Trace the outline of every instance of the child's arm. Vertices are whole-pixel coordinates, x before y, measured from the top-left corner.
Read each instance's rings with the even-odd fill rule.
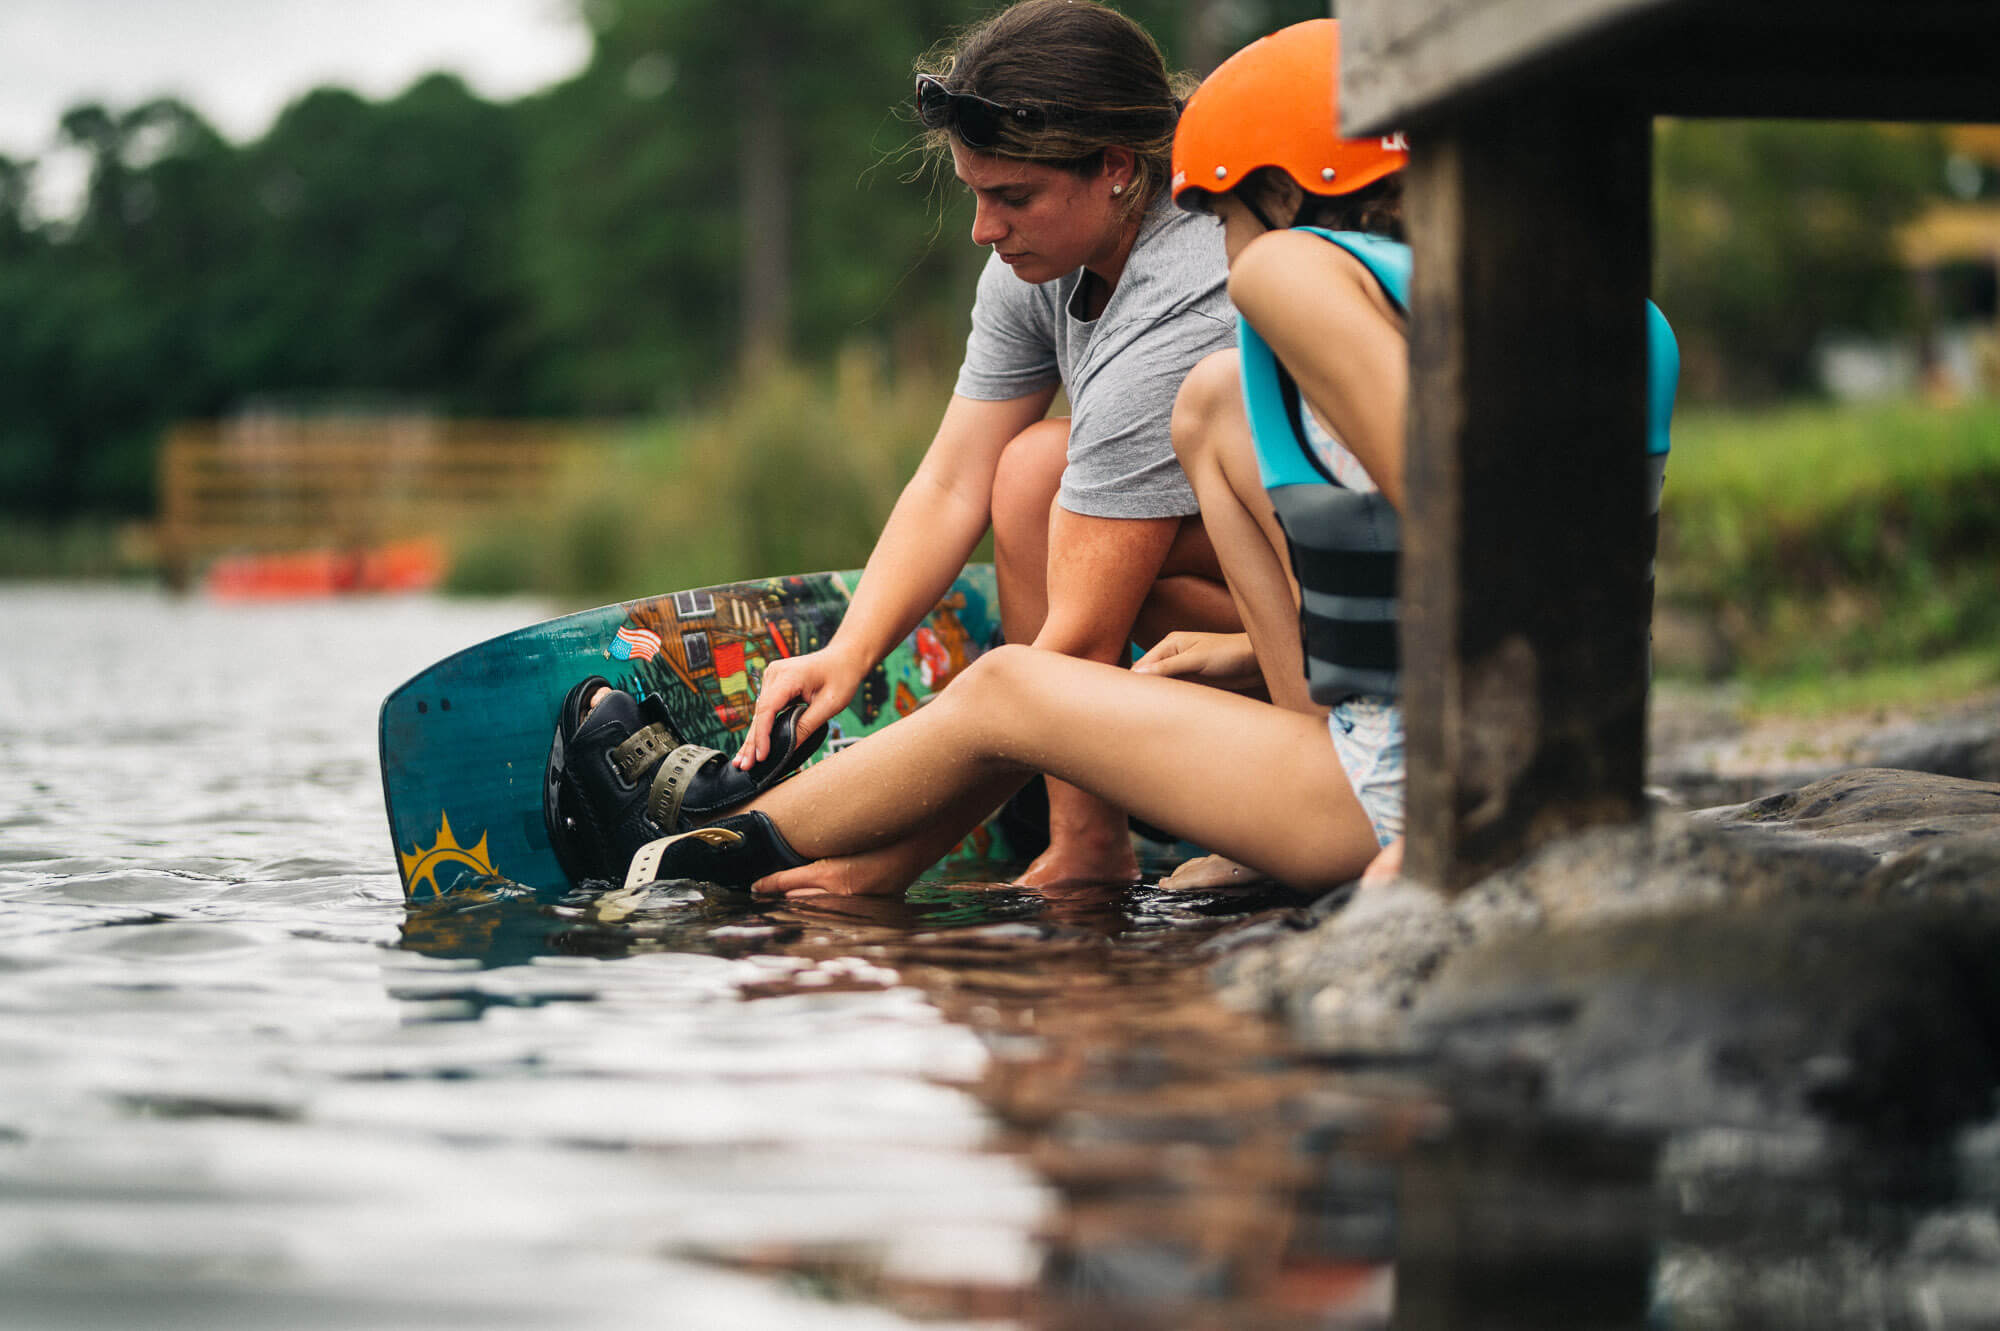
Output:
[[[1303,397],[1333,434],[1358,458],[1392,506],[1402,509],[1405,405],[1407,397],[1407,347],[1402,318],[1367,268],[1345,250],[1304,232],[1276,231],[1257,238],[1240,252],[1231,268],[1229,290],[1232,301],[1296,379]]]

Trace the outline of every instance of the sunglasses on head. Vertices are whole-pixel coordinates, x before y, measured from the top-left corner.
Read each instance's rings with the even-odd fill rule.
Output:
[[[1010,123],[1020,130],[1039,130],[1046,122],[1046,113],[1036,108],[1007,106],[972,94],[952,92],[938,79],[928,74],[916,77],[916,103],[919,120],[928,129],[952,129],[969,148],[985,148],[997,143],[1003,126]]]

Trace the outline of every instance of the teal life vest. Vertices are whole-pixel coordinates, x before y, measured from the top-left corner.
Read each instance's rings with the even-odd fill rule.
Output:
[[[1296,383],[1254,327],[1239,318],[1241,382],[1263,484],[1287,538],[1292,566],[1301,590],[1300,625],[1310,696],[1328,706],[1358,694],[1392,697],[1399,695],[1398,614],[1399,517],[1381,493],[1346,487],[1327,469],[1306,439],[1305,408]],[[1677,343],[1663,315],[1648,301],[1648,455],[1650,478],[1649,548],[1656,548],[1658,511],[1679,362]],[[1407,313],[1411,258],[1409,246],[1377,235],[1300,227],[1345,249],[1367,268],[1398,310]]]

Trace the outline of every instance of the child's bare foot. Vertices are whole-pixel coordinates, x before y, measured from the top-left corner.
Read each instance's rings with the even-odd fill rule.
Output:
[[[1188,891],[1243,886],[1271,881],[1268,876],[1220,855],[1209,855],[1186,861],[1159,883],[1161,890]]]
[[[1364,870],[1360,881],[1364,885],[1392,880],[1400,876],[1403,859],[1404,838],[1398,837],[1379,852]]]

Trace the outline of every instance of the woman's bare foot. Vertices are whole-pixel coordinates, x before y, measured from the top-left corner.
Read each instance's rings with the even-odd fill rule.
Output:
[[[1047,781],[1049,845],[1014,882],[1021,887],[1038,888],[1064,883],[1091,882],[1129,884],[1140,877],[1126,813],[1082,790],[1051,778]]]
[[[1084,882],[1105,883],[1131,883],[1140,877],[1138,862],[1127,831],[1120,825],[1114,838],[1072,837],[1050,844],[1015,881],[1019,886],[1035,888]]]
[[[1206,890],[1218,888],[1243,886],[1271,881],[1269,876],[1220,855],[1208,855],[1184,862],[1159,883],[1160,889],[1174,891]]]

